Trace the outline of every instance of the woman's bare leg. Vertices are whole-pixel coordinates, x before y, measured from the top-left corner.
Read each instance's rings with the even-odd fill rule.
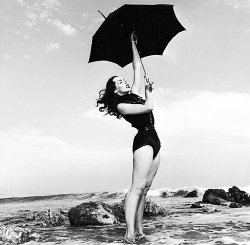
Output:
[[[154,178],[156,174],[160,164],[160,153],[158,153],[158,154],[154,160],[153,161],[148,178],[146,185],[140,200],[136,216],[135,229],[136,236],[137,235],[143,235],[143,215],[145,204],[146,197],[147,193],[151,186]]]
[[[125,208],[125,214],[126,224],[127,226],[125,238],[131,238],[135,236],[135,219],[138,208],[140,198],[148,180],[148,178],[152,164],[153,161],[152,157],[153,155],[153,151],[152,147],[148,146],[143,146],[134,152],[133,162],[133,166],[132,183],[130,190],[126,199]]]

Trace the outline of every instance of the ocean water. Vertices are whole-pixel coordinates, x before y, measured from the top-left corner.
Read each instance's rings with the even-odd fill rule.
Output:
[[[167,210],[169,214],[165,217],[158,217],[146,218],[144,221],[144,232],[147,236],[136,244],[152,244],[183,245],[195,244],[218,245],[222,244],[235,245],[250,245],[250,207],[246,207],[235,209],[230,208],[226,206],[218,206],[207,204],[201,205],[207,208],[206,212],[201,211],[201,209],[190,209],[191,204],[202,200],[203,193],[208,188],[185,188],[173,190],[165,188],[149,191],[149,197],[158,204],[164,206]],[[68,194],[48,196],[22,197],[0,197],[0,224],[26,224],[29,228],[29,222],[25,220],[26,215],[32,211],[45,211],[49,209],[60,209],[67,210],[84,202],[95,201],[102,201],[108,204],[119,203],[125,196],[126,190],[122,190],[117,192],[102,192],[78,194]],[[39,244],[54,245],[58,244],[67,245],[90,244],[123,244],[123,238],[125,231],[125,224],[120,224],[116,225],[79,227],[75,228],[69,225],[65,225],[56,227],[34,227],[35,232],[40,236],[39,242],[33,241],[24,243],[28,245],[35,245]],[[199,197],[195,198],[185,198],[180,195],[183,190],[190,190],[198,189]],[[240,189],[249,192],[248,186]]]

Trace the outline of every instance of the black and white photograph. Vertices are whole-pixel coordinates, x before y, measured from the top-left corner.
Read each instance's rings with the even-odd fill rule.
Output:
[[[250,0],[0,0],[0,245],[58,245],[102,244],[189,245],[250,245]]]

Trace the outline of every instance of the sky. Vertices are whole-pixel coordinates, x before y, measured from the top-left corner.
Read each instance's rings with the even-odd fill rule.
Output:
[[[154,107],[155,125],[162,144],[161,151],[161,165],[151,188],[176,188],[197,186],[212,188],[235,185],[242,187],[250,186],[250,68],[250,0],[243,0],[157,0],[127,1],[117,0],[0,0],[0,177],[0,194],[35,195],[113,191],[129,188],[131,182],[132,164],[132,143],[136,130],[125,121],[101,114],[96,106],[99,91],[104,88],[107,80],[114,75],[123,76],[131,85],[133,73],[132,64],[122,68],[113,63],[104,61],[88,63],[92,37],[104,20],[98,10],[106,16],[124,4],[173,4],[176,16],[186,29],[173,38],[166,48],[162,56],[151,56],[142,59],[148,75],[154,83]]]

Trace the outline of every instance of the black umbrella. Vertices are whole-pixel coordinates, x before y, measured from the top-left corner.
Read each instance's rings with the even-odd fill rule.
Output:
[[[109,14],[107,18],[104,16],[105,20],[101,25],[94,35],[92,40],[92,44],[89,62],[99,61],[104,60],[116,63],[120,66],[123,67],[132,62],[133,58],[132,55],[130,37],[131,33],[134,32],[138,38],[137,47],[141,58],[152,55],[162,55],[167,45],[174,36],[185,29],[178,20],[174,12],[173,5],[166,4],[150,5],[130,5],[126,4]]]

